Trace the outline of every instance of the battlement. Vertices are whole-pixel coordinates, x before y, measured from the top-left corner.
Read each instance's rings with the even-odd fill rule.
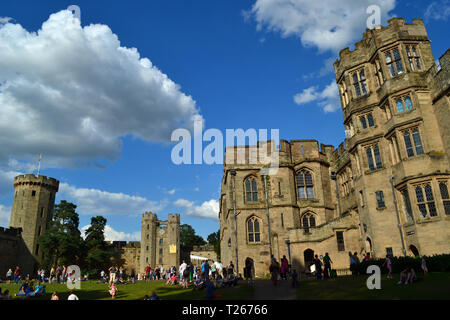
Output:
[[[406,23],[405,18],[395,17],[388,20],[388,26],[378,26],[372,29],[366,29],[361,40],[355,43],[355,49],[352,50],[348,47],[341,50],[339,54],[339,59],[335,60],[334,67],[337,81],[339,79],[344,71],[354,66],[365,62],[370,59],[377,50],[399,40],[410,41],[429,41],[425,26],[423,20],[419,19],[412,19],[412,23]]]
[[[157,219],[157,214],[150,211],[147,212],[147,211],[142,214],[142,219],[149,219],[153,221],[156,221]]]
[[[5,236],[10,236],[8,237],[14,236],[16,237],[21,235],[22,233],[22,228],[16,228],[12,227],[8,228],[0,227],[0,237]]]
[[[37,176],[33,174],[26,174],[24,175],[20,175],[15,177],[14,180],[14,187],[28,185],[42,186],[48,188],[52,189],[56,192],[58,191],[59,187],[59,182],[57,179],[49,177],[38,175],[40,176]]]
[[[180,214],[169,214],[168,217],[168,222],[171,223],[180,223]]]

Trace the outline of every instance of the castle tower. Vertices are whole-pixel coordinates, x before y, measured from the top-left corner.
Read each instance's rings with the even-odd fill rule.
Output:
[[[16,228],[21,228],[23,241],[34,258],[39,262],[41,254],[39,248],[38,239],[47,229],[48,225],[51,220],[55,199],[55,195],[59,187],[59,181],[53,178],[48,178],[45,176],[36,176],[31,174],[15,176],[14,183],[14,187],[15,191],[10,221],[10,226]]]
[[[169,248],[168,249],[168,255],[164,256],[167,260],[167,265],[173,266],[177,266],[177,269],[180,264],[180,214],[168,214],[167,235],[167,239]]]
[[[146,212],[142,215],[141,232],[141,247],[140,268],[140,272],[144,272],[147,265],[155,266],[156,260],[156,238],[157,218],[156,214],[150,212]]]
[[[411,23],[406,23],[404,18],[391,18],[388,26],[365,31],[363,40],[356,43],[355,50],[343,49],[334,65],[346,130],[345,152],[340,152],[336,172],[344,211],[355,209],[359,214],[363,251],[370,252],[378,258],[388,254],[397,256],[431,254],[448,251],[449,209],[445,207],[450,179],[449,160],[445,142],[449,135],[447,125],[439,125],[449,120],[448,101],[437,107],[438,94],[433,97],[432,92],[441,92],[441,97],[448,93],[448,85],[437,78],[435,60],[432,53],[430,43],[423,21],[415,18]],[[441,89],[447,85],[447,91]]]

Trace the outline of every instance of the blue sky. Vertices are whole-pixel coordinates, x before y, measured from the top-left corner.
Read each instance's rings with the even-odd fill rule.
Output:
[[[449,0],[424,1],[386,0],[382,1],[344,0],[335,8],[336,1],[277,1],[271,0],[209,1],[160,0],[148,1],[18,1],[0,2],[0,71],[0,139],[3,145],[0,155],[0,226],[8,225],[13,193],[12,180],[14,175],[35,170],[39,153],[43,153],[41,174],[57,178],[62,184],[57,200],[66,199],[79,205],[80,227],[88,225],[92,215],[102,214],[108,219],[108,238],[115,240],[139,240],[140,216],[144,210],[153,210],[162,220],[170,213],[180,213],[182,222],[191,224],[202,237],[218,230],[217,212],[223,165],[174,165],[171,160],[170,131],[178,127],[189,126],[192,117],[203,117],[206,129],[279,129],[281,139],[317,139],[320,143],[338,145],[344,138],[343,121],[333,82],[332,63],[338,55],[339,48],[350,46],[362,37],[366,19],[365,9],[371,4],[379,4],[382,10],[382,25],[392,16],[424,19],[436,60],[448,49],[447,34],[450,15]],[[62,24],[72,19],[61,11],[74,4],[81,8],[81,26],[77,29],[65,29]],[[137,49],[123,50],[117,53],[117,46]]]

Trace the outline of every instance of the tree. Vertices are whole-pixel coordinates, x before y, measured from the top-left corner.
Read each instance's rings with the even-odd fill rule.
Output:
[[[207,238],[208,244],[214,246],[214,250],[217,255],[217,258],[220,259],[220,228],[217,232],[209,234]]]
[[[98,274],[101,269],[107,269],[109,266],[112,254],[112,253],[105,239],[104,235],[104,231],[107,221],[108,220],[101,216],[92,217],[90,227],[86,230],[85,234],[84,247],[86,251],[86,255],[85,259],[86,263],[85,266],[89,272],[94,274]]]
[[[79,217],[75,210],[77,206],[64,200],[62,200],[59,204],[55,205],[51,221],[48,228],[44,234],[40,237],[38,241],[42,249],[43,259],[43,265],[50,267],[51,265],[64,264],[77,264],[81,261],[83,244],[80,231],[79,230]]]
[[[193,245],[194,246],[206,245],[206,241],[200,236],[196,234],[194,229],[190,225],[186,224],[184,224],[180,226],[180,246],[182,246],[187,247],[192,249]]]

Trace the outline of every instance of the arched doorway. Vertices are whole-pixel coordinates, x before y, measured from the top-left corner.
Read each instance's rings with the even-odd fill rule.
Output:
[[[309,268],[312,263],[313,265],[314,255],[314,251],[311,249],[306,249],[304,252],[305,272],[309,272]]]
[[[370,238],[368,236],[366,239],[366,251],[368,252],[372,252],[372,242]]]
[[[411,246],[409,248],[414,255],[415,257],[419,256],[419,252],[417,248],[413,245],[409,245]]]
[[[244,278],[246,279],[250,278],[254,278],[254,261],[252,258],[248,257],[245,259],[244,272]]]

